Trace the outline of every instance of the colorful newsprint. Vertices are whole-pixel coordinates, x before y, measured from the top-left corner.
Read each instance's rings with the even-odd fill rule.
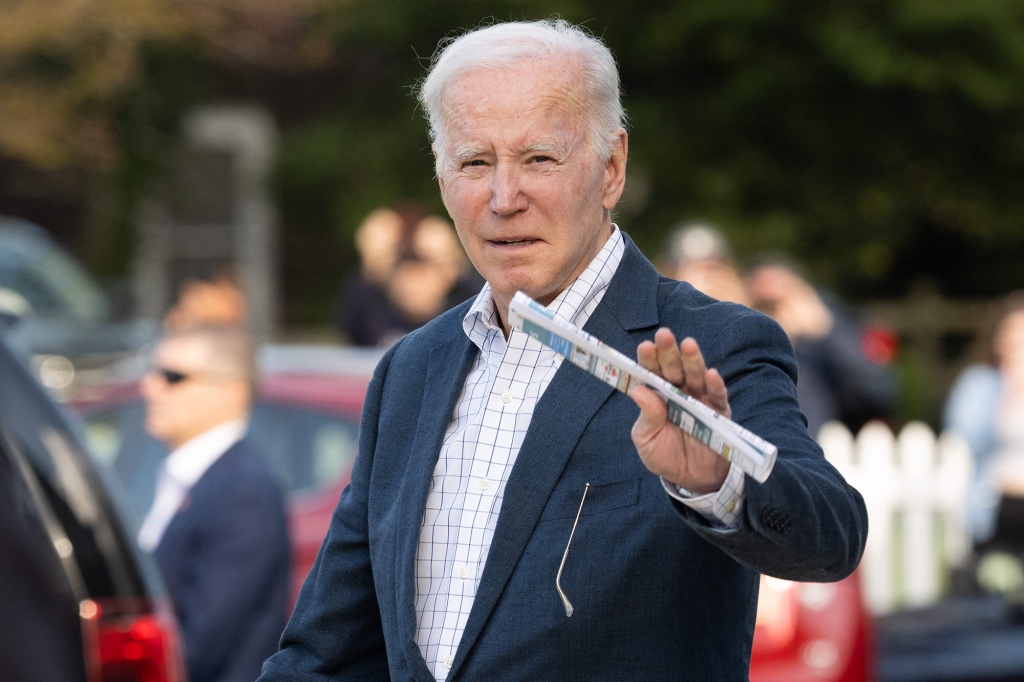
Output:
[[[626,394],[632,385],[639,384],[649,387],[666,400],[669,420],[733,463],[759,483],[765,481],[772,470],[777,454],[776,447],[685,393],[667,381],[642,367],[635,361],[568,322],[554,316],[552,312],[522,292],[518,292],[511,302],[509,314],[511,326],[530,335],[579,367]]]

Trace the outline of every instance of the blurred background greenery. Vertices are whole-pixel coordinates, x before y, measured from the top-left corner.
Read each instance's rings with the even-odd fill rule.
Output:
[[[947,297],[989,297],[1024,285],[1024,11],[1024,3],[1013,0],[657,0],[640,3],[580,0],[512,1],[406,0],[7,0],[0,21],[0,210],[43,223],[106,281],[125,277],[132,261],[137,203],[165,171],[177,143],[180,117],[195,105],[219,102],[258,104],[271,110],[281,132],[273,188],[283,226],[280,254],[283,323],[296,326],[327,325],[337,285],[355,262],[350,239],[359,220],[376,205],[410,198],[441,211],[424,125],[410,92],[441,38],[484,21],[562,16],[602,36],[620,61],[625,100],[631,123],[629,183],[617,220],[653,258],[676,223],[698,217],[720,225],[742,259],[763,251],[786,252],[805,264],[811,278],[852,302],[903,297],[922,286]]]

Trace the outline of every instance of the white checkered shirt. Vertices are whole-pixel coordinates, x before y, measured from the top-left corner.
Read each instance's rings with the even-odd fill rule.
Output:
[[[506,343],[489,287],[486,283],[463,322],[466,334],[481,350],[467,378],[444,438],[427,500],[416,560],[417,644],[437,681],[446,679],[474,601],[500,512],[505,486],[531,421],[534,409],[561,363],[561,356],[527,335],[513,329]],[[624,253],[624,241],[614,225],[611,236],[586,270],[547,307],[557,315],[582,328],[605,293]],[[692,498],[666,488],[672,496],[729,526],[737,520],[742,493],[743,476],[736,467],[720,493]]]

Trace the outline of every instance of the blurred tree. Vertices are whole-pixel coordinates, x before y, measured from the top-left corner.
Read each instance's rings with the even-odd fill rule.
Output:
[[[656,0],[638,5],[594,0],[554,0],[550,2],[491,2],[488,9],[496,19],[537,19],[557,13],[602,35],[620,61],[627,109],[631,118],[631,169],[618,219],[651,255],[657,253],[670,226],[683,218],[701,217],[719,222],[743,257],[765,250],[784,251],[806,263],[814,279],[851,297],[902,295],[920,278],[933,279],[949,295],[991,294],[1019,284],[1019,263],[1024,256],[1024,197],[1015,186],[1024,169],[1024,4],[1009,0]],[[312,246],[327,227],[338,229],[344,244],[359,220],[377,202],[410,195],[438,202],[424,128],[409,94],[439,39],[485,20],[478,3],[459,0],[371,2],[359,0],[331,14],[335,68],[324,108],[313,108],[287,128],[279,177],[280,195],[293,230],[306,230]],[[317,277],[306,269],[311,297]]]
[[[148,78],[160,76],[146,68],[152,50],[175,48],[196,52],[212,62],[223,64],[242,63],[277,72],[290,72],[323,62],[328,44],[310,28],[328,0],[291,0],[285,3],[266,0],[9,0],[3,3],[3,20],[0,24],[0,79],[4,84],[4,96],[0,101],[0,153],[44,167],[75,166],[109,168],[123,158],[125,141],[118,127],[118,113],[135,88],[143,87]]]
[[[1007,256],[1024,256],[1024,196],[1014,188],[1024,165],[1024,4],[1007,0],[827,0],[691,0],[644,5],[636,19],[642,25],[625,28],[627,16],[607,18],[609,43],[617,46],[635,130],[632,140],[634,159],[653,179],[645,218],[658,227],[684,214],[706,216],[722,223],[744,254],[767,249],[788,251],[809,264],[818,279],[856,295],[894,295],[904,292],[915,277],[932,277],[950,294],[994,292],[1007,287],[1020,271]]]
[[[807,264],[811,277],[849,297],[901,295],[920,277],[934,279],[947,295],[983,295],[1019,286],[1024,247],[1024,197],[1016,185],[1024,170],[1024,3],[1010,0],[656,0],[638,4],[593,0],[493,0],[484,7],[472,0],[346,0],[7,0],[0,23],[0,76],[6,85],[0,105],[0,150],[45,165],[78,162],[104,191],[92,192],[98,216],[121,215],[155,174],[174,135],[178,113],[194,102],[234,99],[267,104],[283,128],[275,186],[286,225],[283,246],[286,322],[325,323],[341,269],[350,264],[351,232],[371,207],[397,199],[415,199],[440,208],[425,128],[410,92],[440,39],[485,20],[538,19],[557,13],[600,34],[619,58],[631,128],[630,180],[619,210],[619,222],[653,256],[676,221],[699,216],[720,223],[742,257],[767,249],[787,252]],[[118,239],[97,239],[122,250],[121,268],[130,243],[126,226]]]
[[[163,172],[168,153],[176,143],[179,118],[191,104],[218,98],[220,90],[212,79],[216,73],[266,72],[276,75],[294,74],[324,62],[330,44],[319,32],[317,20],[326,5],[337,6],[335,0],[155,0],[5,0],[0,21],[0,81],[4,86],[0,104],[0,159],[58,173],[64,179],[76,177],[89,206],[85,229],[74,246],[100,274],[125,273],[134,241],[134,207],[151,182]],[[39,175],[40,183],[54,176]]]

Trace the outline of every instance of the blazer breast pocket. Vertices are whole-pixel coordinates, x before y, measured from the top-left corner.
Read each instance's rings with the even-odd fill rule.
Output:
[[[586,488],[586,481],[581,481],[577,484],[559,486],[552,494],[540,518],[541,522],[559,519],[574,518],[579,510],[581,517],[636,506],[639,502],[642,478],[632,478],[624,480],[604,483],[590,482],[590,489]],[[580,504],[586,490],[586,498],[580,511]]]

